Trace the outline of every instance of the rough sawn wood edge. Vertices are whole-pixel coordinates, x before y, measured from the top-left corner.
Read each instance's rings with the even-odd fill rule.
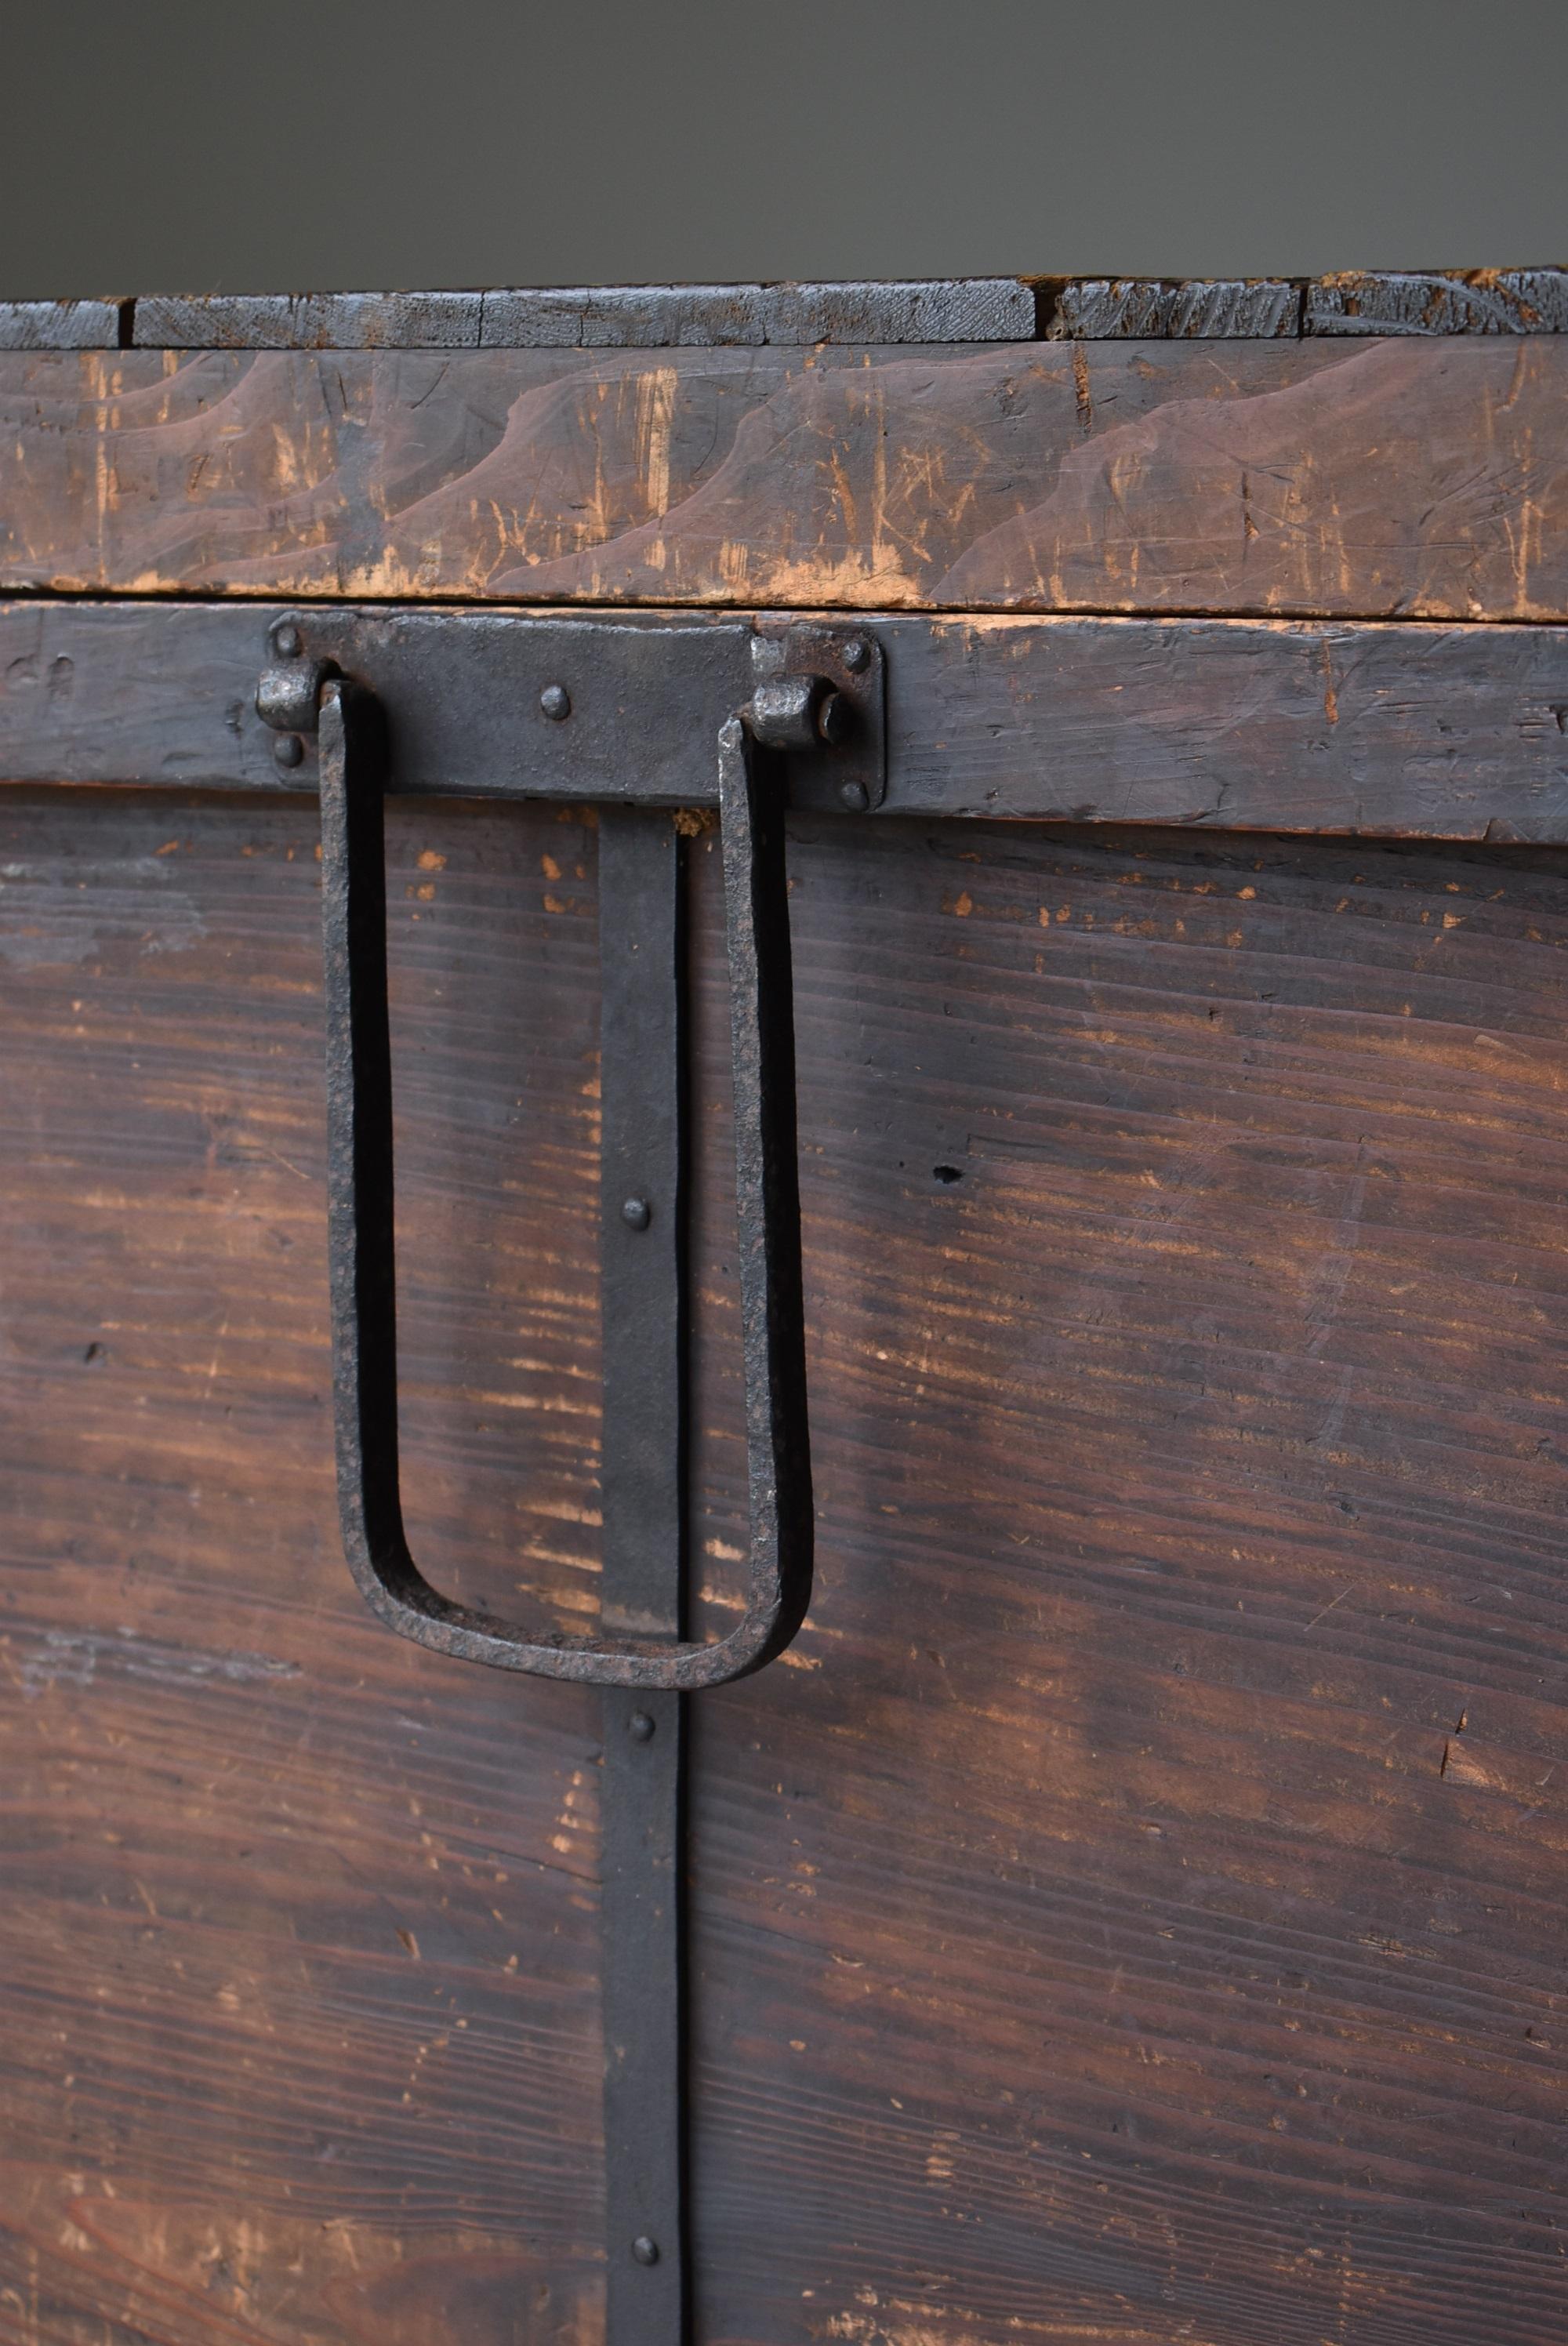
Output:
[[[0,351],[113,349],[377,349],[630,348],[966,342],[1102,339],[1297,339],[1327,335],[1538,334],[1568,332],[1568,270],[1545,267],[1456,271],[1347,271],[1311,280],[1001,277],[965,280],[353,293],[164,296],[0,302]]]

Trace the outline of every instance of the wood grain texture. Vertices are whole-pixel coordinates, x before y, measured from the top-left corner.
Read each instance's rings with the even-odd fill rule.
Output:
[[[1564,2178],[1564,1467],[1568,1458],[1563,1095],[1568,1082],[1568,862],[1561,855],[866,824],[813,823],[797,844],[794,912],[820,1566],[812,1617],[787,1664],[697,1706],[694,1765],[698,2060],[697,2206],[706,2336],[881,2346],[1555,2346],[1568,2326]],[[702,1542],[721,1618],[742,1539],[738,1411],[726,1323],[723,1109],[709,1107],[697,1251],[709,1331],[699,1403]],[[705,1101],[723,1092],[723,1005],[708,856],[700,853]]]
[[[1568,635],[1562,628],[1228,620],[1024,619],[979,617],[962,621],[890,620],[880,628],[891,670],[888,806],[895,811],[1178,824],[1212,829],[1558,842],[1568,836]]]
[[[785,1663],[694,1707],[697,2336],[738,2346],[1557,2346],[1568,2312],[1563,2216],[1563,1475],[1568,1443],[1563,1242],[1568,858],[1561,853],[809,818],[796,828],[792,892],[820,1575],[812,1620]],[[589,1696],[442,1664],[364,1617],[336,1550],[327,1424],[313,811],[307,804],[15,791],[0,833],[9,1113],[0,1148],[0,1468],[10,1541],[0,1588],[0,1749],[5,1766],[0,2069],[8,2112],[0,2320],[23,2346],[598,2345],[596,1720]],[[415,1540],[472,1594],[585,1619],[596,1606],[595,852],[581,816],[406,802],[392,809],[409,1502]],[[731,1617],[743,1506],[717,856],[694,839],[697,1606],[710,1628]]]
[[[134,340],[137,347],[274,349],[641,347],[851,343],[869,344],[1017,341],[1033,335],[1036,303],[1030,285],[1015,278],[949,280],[702,285],[397,293],[172,297],[144,296],[135,304]]]
[[[887,811],[1522,841],[1568,841],[1568,633],[1553,627],[1389,623],[972,617],[932,620],[876,615],[863,627],[883,648],[889,676]],[[9,780],[310,790],[317,779],[313,744],[298,767],[279,771],[273,734],[255,711],[255,680],[286,613],[311,658],[329,658],[374,690],[390,720],[394,792],[610,800],[632,785],[641,799],[690,808],[717,802],[717,729],[752,688],[747,632],[718,615],[617,615],[609,620],[389,606],[358,607],[28,598],[0,604],[0,776]],[[571,724],[553,727],[534,713],[545,677],[562,679],[575,702]],[[626,764],[626,709],[636,709],[637,762]]]
[[[7,1542],[0,1586],[0,2092],[6,2110],[0,2213],[0,2334],[22,2346],[444,2346],[453,2340],[596,2346],[602,2290],[597,1980],[597,1706],[589,1693],[462,1669],[386,1635],[350,1586],[335,1529],[326,1312],[319,911],[313,806],[10,792],[0,805],[0,930],[8,1111],[0,1148],[0,1475]],[[492,1601],[579,1621],[596,1606],[596,1004],[592,832],[542,811],[444,810],[437,831],[412,807],[391,817],[404,1334],[404,1485],[416,1539],[451,1582]]]
[[[1461,271],[1345,271],[1313,280],[1033,277],[929,280],[286,294],[151,295],[118,302],[0,302],[0,349],[426,349],[751,346],[847,342],[865,344],[1047,339],[1267,338],[1374,332],[1537,334],[1568,328],[1568,272],[1553,269]]]
[[[0,352],[114,350],[120,345],[127,303],[100,300],[63,300],[0,302]]]
[[[1260,338],[1296,337],[1299,333],[1304,293],[1298,283],[1278,279],[1193,280],[1074,280],[1060,288],[1046,332],[1050,339]]]
[[[850,349],[626,352],[19,354],[0,358],[0,586],[66,589],[682,604],[1537,619],[1568,617],[1568,355],[1559,339],[1030,344],[893,352]]]
[[[1349,271],[1319,280],[1307,288],[1302,326],[1307,334],[1538,334],[1568,332],[1568,270],[1547,269],[1417,273]]]

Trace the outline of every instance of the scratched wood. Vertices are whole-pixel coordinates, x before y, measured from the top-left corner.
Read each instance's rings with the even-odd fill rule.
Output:
[[[596,2345],[601,2296],[596,1700],[581,1691],[461,1668],[386,1635],[350,1586],[334,1530],[326,1316],[318,868],[314,807],[39,790],[0,799],[0,951],[7,1112],[0,1137],[0,1776],[1,2337],[20,2346],[366,2346]],[[416,1545],[453,1587],[578,1625],[596,1607],[596,953],[592,832],[545,811],[406,807],[391,817],[405,1323],[404,1476]]]
[[[1568,859],[1504,851],[819,821],[797,846],[793,895],[820,1576],[810,1623],[785,1664],[696,1706],[697,2203],[706,2337],[889,2346],[1553,2346],[1566,2334],[1563,1911],[1568,1891],[1563,1476],[1568,1456],[1568,1282],[1563,1249],[1568,1066]],[[708,1334],[699,1401],[702,1556],[716,1621],[733,1605],[742,1475],[729,1307],[716,857],[697,842],[705,1147],[697,1260]]]
[[[1568,2322],[1563,2259],[1563,1474],[1568,859],[1562,852],[833,818],[797,826],[793,892],[820,1580],[809,1626],[783,1664],[693,1706],[697,2337],[748,2346],[1556,2346]],[[309,803],[12,790],[0,811],[7,1117],[0,1143],[1,1756],[5,1764],[0,2335],[23,2346],[600,2344],[594,1705],[403,1647],[363,1616],[336,1550],[327,1416],[314,823]],[[582,815],[402,802],[392,809],[409,1503],[415,1546],[465,1593],[582,1623],[595,1612],[595,852]],[[700,831],[689,847],[697,949],[696,1551],[709,1627],[733,1606],[742,1515],[717,857]]]
[[[862,623],[883,648],[888,677],[886,811],[1166,823],[1252,830],[1568,842],[1568,635],[1542,626],[968,616],[960,619],[879,614]],[[331,659],[373,690],[389,718],[392,790],[419,796],[545,795],[588,801],[626,787],[671,806],[716,802],[718,728],[751,688],[744,631],[716,612],[670,629],[667,613],[586,623],[599,637],[596,660],[579,617],[556,629],[535,611],[273,606],[235,602],[24,597],[0,602],[0,773],[6,780],[311,790],[315,750],[280,773],[274,733],[255,710],[257,678],[280,620],[299,619],[307,657]],[[535,712],[540,684],[556,676],[573,698],[573,722],[553,727]],[[622,707],[636,708],[637,761],[627,765]]]
[[[886,607],[1534,619],[1568,617],[1568,352],[1553,336],[1339,339],[1025,342],[974,347],[598,351],[16,352],[0,355],[0,587]]]

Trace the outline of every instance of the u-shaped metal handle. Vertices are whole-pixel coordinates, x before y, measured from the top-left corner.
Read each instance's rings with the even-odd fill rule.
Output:
[[[789,945],[782,794],[742,717],[727,720],[717,743],[731,1008],[739,1267],[750,1534],[747,1601],[741,1620],[720,1640],[704,1643],[598,1638],[533,1630],[443,1596],[411,1555],[402,1520],[398,1454],[392,1141],[383,807],[388,766],[383,718],[373,695],[336,675],[321,685],[319,713],[329,1129],[329,1237],[338,1498],[347,1562],[377,1617],[417,1643],[471,1661],[577,1682],[692,1691],[755,1671],[788,1647],[803,1621],[811,1589],[813,1522],[807,1418]]]

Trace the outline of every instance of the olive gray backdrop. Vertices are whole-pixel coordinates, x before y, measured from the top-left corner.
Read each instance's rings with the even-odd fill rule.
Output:
[[[316,0],[307,7],[197,0],[4,0],[0,46],[0,297],[988,273],[1311,274],[1337,268],[1543,264],[1568,260],[1568,189],[1561,124],[1568,56],[1568,7],[1529,0]]]

